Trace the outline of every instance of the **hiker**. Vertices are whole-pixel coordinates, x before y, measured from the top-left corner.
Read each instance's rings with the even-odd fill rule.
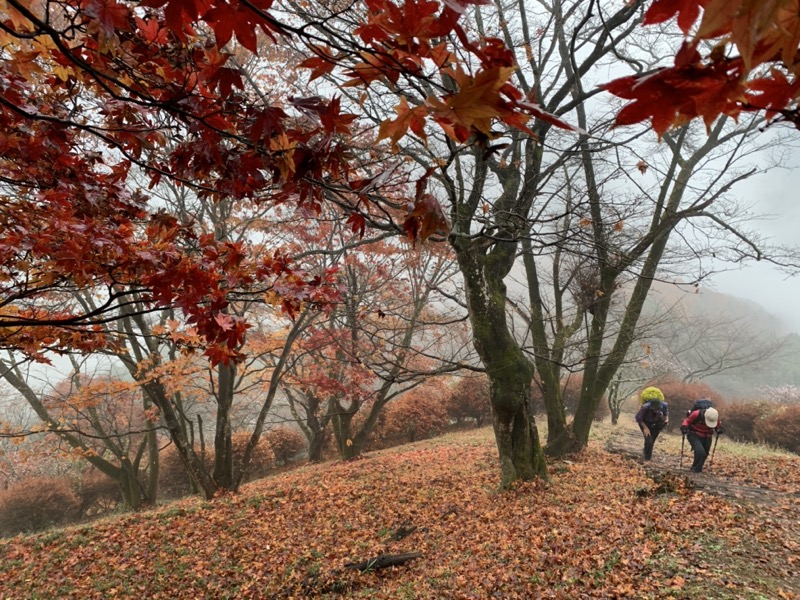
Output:
[[[642,391],[640,398],[642,403],[641,407],[637,413],[635,419],[641,430],[644,436],[644,445],[643,456],[645,460],[651,460],[655,441],[659,434],[667,425],[669,421],[669,416],[668,403],[664,400],[664,396],[661,390],[655,387],[648,387]]]
[[[704,464],[711,450],[713,436],[715,431],[719,434],[724,434],[724,429],[720,421],[718,411],[710,405],[710,401],[706,401],[710,407],[704,408],[697,407],[702,401],[698,401],[683,421],[680,429],[682,434],[686,436],[693,451],[694,457],[691,471],[697,473],[702,472]]]

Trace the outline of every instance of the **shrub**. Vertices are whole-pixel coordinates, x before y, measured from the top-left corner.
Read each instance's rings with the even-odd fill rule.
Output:
[[[723,409],[725,404],[721,395],[704,383],[690,383],[671,380],[657,383],[654,385],[661,389],[669,405],[670,419],[668,430],[674,430],[678,429],[686,414],[693,406],[696,400],[704,398],[710,399],[716,409]],[[721,419],[725,425],[727,417],[724,412],[720,410]]]
[[[445,409],[449,418],[460,424],[467,420],[474,420],[477,426],[482,426],[485,420],[491,416],[491,405],[489,383],[487,375],[482,375],[478,377],[461,378],[445,399]]]
[[[761,419],[776,411],[777,407],[764,402],[737,402],[726,406],[723,422],[725,433],[733,439],[746,442],[758,442],[759,440],[755,430],[756,423]]]
[[[178,498],[190,495],[195,492],[191,480],[181,459],[178,453],[173,446],[169,446],[160,453],[159,474],[159,491],[162,496],[169,498]],[[205,463],[209,469],[213,463],[213,447],[211,452],[206,452]],[[199,455],[199,449],[196,449]]]
[[[244,479],[248,481],[265,476],[275,464],[275,455],[269,442],[262,436],[253,453]],[[251,437],[251,433],[244,432],[237,432],[232,435],[232,445],[234,457],[234,464],[238,467],[239,462],[243,457],[247,446]]]
[[[265,440],[270,446],[274,456],[275,461],[279,464],[285,464],[295,457],[301,452],[306,449],[306,437],[298,430],[293,428],[282,426],[271,428],[265,435]]]
[[[388,404],[385,409],[385,421],[381,433],[384,441],[396,441],[400,443],[411,442],[434,436],[443,432],[447,427],[449,420],[445,406],[438,395],[429,393],[431,390],[421,386],[402,395]]]
[[[79,498],[81,516],[96,517],[113,511],[122,501],[122,495],[115,481],[103,473],[93,468],[84,472],[81,476],[77,494]]]
[[[68,480],[63,478],[33,477],[19,482],[8,489],[0,493],[0,535],[10,536],[25,532],[39,531],[51,526],[60,525],[77,520],[80,510],[80,501],[78,496],[72,489]]]
[[[792,452],[800,454],[800,404],[787,407],[779,408],[765,417],[758,420],[755,425],[755,434],[761,442],[783,448]]]

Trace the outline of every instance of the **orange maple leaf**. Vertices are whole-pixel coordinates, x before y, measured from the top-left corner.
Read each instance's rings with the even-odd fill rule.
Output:
[[[500,91],[517,67],[490,67],[473,76],[467,73],[460,67],[443,69],[443,73],[451,77],[458,85],[458,91],[443,100],[435,97],[429,97],[426,103],[438,123],[451,126],[444,129],[449,136],[459,142],[467,141],[463,135],[478,132],[491,137],[491,128],[493,120],[513,112],[511,105],[501,97]]]
[[[406,134],[409,129],[424,141],[428,140],[425,131],[425,117],[427,113],[427,109],[423,106],[410,107],[405,97],[401,95],[399,104],[395,107],[395,111],[398,115],[396,119],[383,121],[380,126],[379,130],[378,141],[389,137],[393,148],[396,149],[397,142]]]

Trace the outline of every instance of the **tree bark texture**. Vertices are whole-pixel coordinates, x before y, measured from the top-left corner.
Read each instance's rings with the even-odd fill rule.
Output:
[[[499,456],[501,472],[501,487],[506,488],[518,480],[528,480],[538,477],[547,478],[546,463],[530,406],[530,388],[533,376],[533,368],[509,330],[506,318],[506,287],[502,280],[508,270],[498,269],[489,257],[475,253],[469,245],[455,244],[464,281],[475,347],[486,369],[489,378],[494,430]]]

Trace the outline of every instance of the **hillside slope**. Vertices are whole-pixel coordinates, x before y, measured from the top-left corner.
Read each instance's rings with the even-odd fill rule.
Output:
[[[723,599],[800,598],[800,533],[794,525],[800,516],[800,459],[777,455],[757,458],[762,477],[770,476],[770,487],[792,493],[785,502],[765,505],[741,504],[684,488],[677,478],[673,490],[654,484],[637,461],[605,452],[603,440],[594,440],[586,453],[550,465],[550,482],[526,483],[509,492],[499,493],[495,450],[489,428],[378,452],[358,461],[305,467],[251,484],[240,494],[206,502],[194,498],[159,509],[83,527],[0,541],[0,598],[103,598],[423,598],[712,598]],[[422,556],[396,567],[362,573],[345,565],[386,554],[412,553]],[[660,443],[657,452],[673,452],[679,437]],[[715,460],[722,467],[727,457],[722,449]]]

